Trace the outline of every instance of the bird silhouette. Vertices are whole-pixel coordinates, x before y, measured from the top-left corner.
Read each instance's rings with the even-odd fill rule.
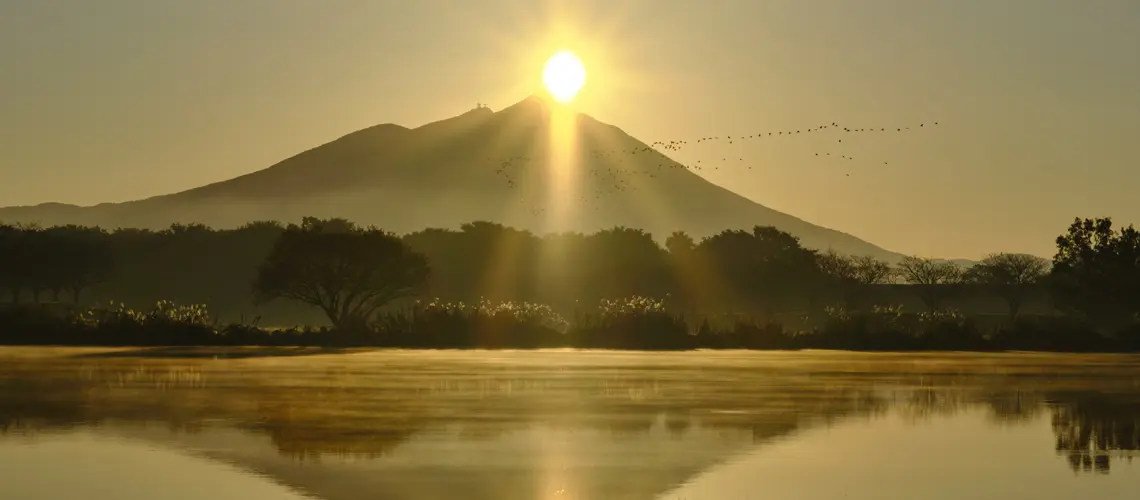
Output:
[[[794,130],[736,135],[709,135],[690,140],[680,139],[654,141],[647,145],[643,144],[633,147],[588,150],[593,161],[584,163],[583,168],[595,181],[600,192],[594,194],[594,200],[607,193],[622,192],[637,189],[636,177],[658,179],[668,171],[677,170],[693,172],[715,170],[719,171],[722,167],[729,168],[730,164],[709,165],[699,158],[694,164],[685,164],[671,160],[662,151],[679,152],[690,146],[708,147],[717,141],[731,145],[764,137],[792,135]],[[507,188],[514,189],[519,187],[518,177],[521,171],[533,162],[531,158],[519,155],[499,161],[492,172],[504,179]],[[843,126],[836,121],[803,129],[795,129],[794,134],[802,134],[804,130],[808,132],[841,131],[845,134],[887,131],[886,127],[878,128]],[[658,154],[659,160],[647,163],[643,160],[634,160],[630,156]],[[746,157],[738,156],[738,165],[744,166],[749,170],[753,170],[753,165],[745,163]],[[912,131],[912,126],[895,127],[897,132]],[[829,152],[814,152],[813,156],[834,156]],[[841,159],[852,161],[854,157],[840,154]],[[925,122],[921,122],[916,128],[925,129]],[[844,144],[843,138],[837,138],[837,143]],[[487,157],[488,163],[494,163],[492,157]],[[939,121],[931,121],[932,125],[939,125]],[[722,162],[727,162],[727,156],[722,156]],[[884,161],[883,165],[889,165],[889,161]],[[770,145],[779,143],[765,142]]]

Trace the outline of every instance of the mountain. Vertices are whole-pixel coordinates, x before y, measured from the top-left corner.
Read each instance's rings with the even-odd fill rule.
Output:
[[[390,123],[360,130],[296,155],[260,171],[186,191],[129,202],[84,207],[54,203],[33,206],[0,208],[0,221],[52,225],[68,223],[109,227],[164,228],[175,222],[196,222],[219,228],[234,227],[255,220],[298,221],[302,216],[340,217],[402,233],[429,227],[453,228],[472,220],[489,220],[542,233],[554,231],[592,231],[617,225],[647,229],[660,239],[679,229],[699,238],[726,229],[770,225],[798,236],[806,246],[895,260],[900,256],[845,233],[821,227],[759,204],[711,183],[616,127],[534,96],[495,113],[486,107],[412,129]]]

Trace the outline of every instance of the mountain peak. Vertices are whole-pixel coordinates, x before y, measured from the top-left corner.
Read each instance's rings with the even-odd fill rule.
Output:
[[[481,104],[476,107],[459,115],[459,117],[476,117],[489,116],[494,114],[494,111],[489,108]]]
[[[566,107],[566,105],[558,102],[549,96],[544,94],[531,94],[520,101],[499,111],[504,112],[511,110],[530,110],[536,112],[548,112],[556,107]]]
[[[552,105],[554,101],[550,97],[543,94],[530,94],[519,103],[529,103],[533,105],[537,104],[538,105],[547,106]]]

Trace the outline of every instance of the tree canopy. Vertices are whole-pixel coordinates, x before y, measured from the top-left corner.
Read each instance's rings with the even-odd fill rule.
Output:
[[[999,253],[989,255],[966,271],[963,278],[966,282],[985,287],[1003,298],[1008,304],[1011,318],[1016,318],[1024,301],[1028,287],[1038,284],[1046,275],[1050,262],[1040,257],[1024,254]]]
[[[13,302],[18,302],[24,292],[29,292],[33,300],[38,302],[45,291],[50,292],[53,299],[57,300],[62,292],[69,293],[73,302],[78,303],[81,291],[111,278],[115,264],[115,256],[110,244],[109,235],[101,229],[76,226],[59,226],[44,229],[36,226],[20,226],[0,225],[0,287],[5,288]]]
[[[769,226],[727,230],[698,239],[679,231],[656,240],[652,234],[633,228],[615,227],[591,233],[535,234],[493,222],[477,221],[454,228],[430,228],[399,236],[373,228],[360,228],[345,219],[306,218],[289,228],[272,221],[255,221],[235,229],[214,229],[198,224],[175,224],[160,230],[0,225],[0,302],[59,300],[94,302],[113,300],[135,307],[149,307],[159,300],[208,305],[219,317],[242,321],[262,315],[277,324],[322,323],[324,315],[331,321],[362,320],[379,306],[413,294],[448,301],[476,302],[480,300],[544,303],[563,313],[632,295],[661,299],[669,308],[696,314],[773,314],[803,317],[840,304],[851,310],[882,305],[936,309],[963,308],[963,312],[1000,312],[1005,304],[1013,317],[1023,309],[1041,315],[1055,305],[1101,319],[1127,320],[1140,310],[1140,236],[1132,227],[1115,228],[1109,219],[1077,219],[1058,240],[1058,251],[1049,270],[1044,259],[1018,254],[993,254],[966,271],[955,262],[915,256],[895,265],[869,257],[843,255],[804,248],[794,236]],[[256,282],[258,294],[249,293]],[[270,298],[295,299],[265,302]]]
[[[898,266],[898,274],[905,282],[915,286],[918,295],[931,311],[942,309],[945,300],[950,293],[946,285],[955,285],[961,283],[964,273],[962,267],[955,263],[950,261],[914,256],[907,256],[902,259]]]
[[[278,238],[265,261],[258,269],[254,290],[261,300],[285,298],[319,307],[335,326],[341,327],[368,321],[377,310],[395,300],[413,295],[427,280],[429,273],[428,263],[424,256],[413,251],[396,236],[375,228],[361,229],[346,221],[306,218],[300,226],[290,225]]]
[[[1053,260],[1052,277],[1051,283],[1057,300],[1064,306],[1081,312],[1091,317],[1097,317],[1111,321],[1126,319],[1140,312],[1140,232],[1131,225],[1114,230],[1111,218],[1084,219],[1076,218],[1065,233],[1056,239],[1058,251]]]

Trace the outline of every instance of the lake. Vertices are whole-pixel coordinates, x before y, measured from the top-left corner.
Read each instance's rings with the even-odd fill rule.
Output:
[[[1133,499],[1140,484],[1140,464],[1131,463],[1140,444],[1140,356],[1014,353],[884,354],[825,352],[698,352],[664,353],[583,351],[345,351],[302,349],[172,349],[0,348],[0,499],[109,499],[667,499],[671,500],[828,499]]]

